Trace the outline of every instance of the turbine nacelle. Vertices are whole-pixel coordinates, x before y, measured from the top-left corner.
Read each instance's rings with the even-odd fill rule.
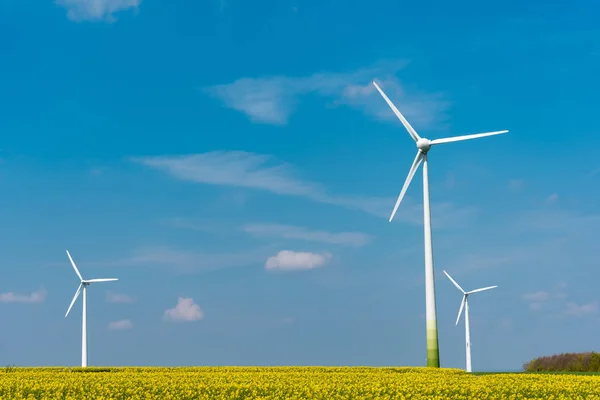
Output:
[[[419,138],[416,143],[417,148],[418,148],[421,153],[425,154],[430,150],[431,146],[431,141],[425,138]]]

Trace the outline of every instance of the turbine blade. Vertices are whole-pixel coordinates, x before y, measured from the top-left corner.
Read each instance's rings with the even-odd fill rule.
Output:
[[[92,279],[84,281],[87,283],[101,282],[116,281],[119,279],[117,278],[102,278],[100,279]]]
[[[477,289],[467,292],[467,294],[470,294],[487,290],[492,289],[497,287],[497,285],[493,286]]]
[[[66,250],[67,254],[74,269],[77,275],[80,279],[82,282],[83,280],[83,279],[74,262],[68,250]]]
[[[459,321],[461,315],[465,304],[466,296],[467,295],[463,295],[463,297],[459,311],[457,319],[455,325],[457,325]]]
[[[462,288],[444,269],[443,271],[445,274],[458,289],[464,294],[465,292]]]
[[[389,222],[391,222],[410,184],[419,166],[422,161],[424,156],[422,152],[418,151],[416,156],[410,169],[408,175],[406,179],[403,187],[398,198],[392,213],[390,217]]]
[[[495,135],[502,134],[508,132],[508,130],[499,131],[491,132],[476,134],[460,136],[447,138],[436,139],[431,141],[430,144],[433,145],[460,141],[478,138]]]
[[[81,282],[75,294],[65,315],[65,319],[67,317],[71,309],[79,295],[82,287],[83,285]]]
[[[398,118],[416,143],[420,138],[420,137],[414,129],[400,112],[387,96],[377,84],[374,80],[372,83]]]

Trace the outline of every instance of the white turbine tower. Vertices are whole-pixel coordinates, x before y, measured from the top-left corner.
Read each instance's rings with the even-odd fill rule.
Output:
[[[425,263],[426,313],[427,357],[427,367],[440,367],[439,357],[438,338],[436,314],[433,259],[430,207],[428,173],[428,153],[432,146],[439,144],[455,142],[500,134],[508,132],[507,130],[468,135],[431,140],[420,137],[409,123],[381,89],[376,82],[372,83],[407,130],[415,142],[418,150],[405,182],[389,220],[391,222],[406,192],[419,165],[423,162],[423,182],[424,236]]]
[[[465,309],[465,329],[466,351],[466,372],[472,372],[471,363],[470,333],[469,320],[469,314],[468,295],[475,293],[495,288],[498,286],[493,286],[477,289],[467,292],[465,292],[451,276],[444,270],[443,271],[453,284],[463,293],[463,296],[455,326],[458,324],[463,308]]]
[[[92,283],[113,281],[117,281],[117,278],[94,279],[84,280],[77,268],[70,254],[67,249],[67,254],[72,265],[76,273],[80,280],[80,284],[65,315],[65,319],[67,317],[73,305],[74,304],[83,288],[83,301],[82,328],[82,357],[81,359],[82,367],[87,367],[87,331],[86,327],[87,311],[87,287]]]

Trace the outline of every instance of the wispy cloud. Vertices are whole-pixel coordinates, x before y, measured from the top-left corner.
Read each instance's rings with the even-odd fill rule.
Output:
[[[546,301],[550,298],[550,294],[545,291],[536,291],[538,292],[528,293],[523,295],[523,299],[529,304],[530,309],[535,310],[539,310]]]
[[[300,252],[285,250],[283,250],[274,256],[268,258],[265,264],[265,269],[272,271],[293,271],[308,270],[322,267],[330,261],[332,257],[330,253],[322,253]]]
[[[238,267],[255,264],[259,264],[272,252],[273,246],[267,246],[249,251],[242,252],[212,253],[193,252],[176,249],[166,246],[151,246],[136,249],[131,256],[108,262],[104,262],[101,264],[116,267],[162,267],[169,268],[181,273],[191,273],[214,270],[224,268]]]
[[[179,297],[176,306],[173,308],[165,310],[163,317],[166,320],[176,322],[191,322],[200,320],[204,318],[204,313],[200,307],[200,306],[195,303],[192,298]]]
[[[389,217],[395,198],[347,196],[329,194],[322,185],[302,179],[298,175],[289,164],[284,163],[271,156],[239,151],[216,151],[201,154],[169,156],[133,157],[131,161],[169,174],[178,179],[205,184],[219,185],[262,190],[281,195],[305,197],[318,202],[340,206],[348,209],[361,211],[381,217]],[[458,207],[450,203],[437,203],[432,206],[432,218],[437,228],[464,225],[476,212],[475,208],[468,207]],[[412,202],[407,196],[397,214],[398,220],[418,225],[422,225],[422,205]]]
[[[47,295],[47,291],[43,288],[40,289],[29,294],[20,294],[13,292],[0,293],[0,302],[9,303],[40,303],[45,301]]]
[[[318,185],[305,182],[295,176],[290,165],[282,163],[270,156],[240,151],[215,151],[199,154],[176,156],[163,156],[136,158],[132,158],[133,161],[143,165],[164,171],[180,179],[206,184],[223,185],[242,187],[266,190],[274,193],[286,195],[314,195],[322,190]]]
[[[133,303],[137,300],[136,299],[132,297],[125,294],[121,294],[112,292],[107,292],[107,294],[106,298],[107,302],[116,303]]]
[[[113,22],[116,20],[115,13],[132,8],[137,9],[143,0],[56,0],[56,4],[67,9],[67,18],[73,21],[96,21]]]
[[[523,298],[527,301],[532,301],[536,302],[545,301],[549,299],[550,297],[549,293],[545,291],[539,291],[531,293],[530,293],[523,295]]]
[[[594,301],[589,303],[580,305],[574,302],[566,302],[566,309],[564,313],[566,316],[577,317],[583,317],[592,314],[596,313],[598,309],[598,301]]]
[[[228,107],[246,114],[252,122],[277,125],[285,125],[302,95],[316,94],[333,101],[332,105],[348,105],[362,110],[367,114],[383,120],[396,118],[372,85],[371,80],[376,79],[405,115],[415,126],[426,127],[445,120],[445,113],[450,103],[439,93],[429,94],[413,91],[407,92],[396,76],[396,73],[407,65],[407,61],[385,61],[370,67],[348,72],[323,72],[301,77],[274,76],[251,78],[242,78],[230,83],[213,86],[204,90],[220,99]]]
[[[113,321],[109,323],[108,328],[110,330],[128,330],[133,328],[133,325],[131,321],[127,319],[122,320],[114,321]]]
[[[275,224],[252,224],[241,227],[241,229],[246,232],[255,236],[264,237],[278,237],[290,239],[296,239],[334,244],[340,244],[356,246],[362,246],[368,243],[371,239],[368,235],[358,232],[342,232],[336,233],[325,231],[310,230],[306,228],[295,226]]]
[[[529,304],[530,309],[537,311],[546,306],[550,310],[554,310],[557,317],[583,317],[597,312],[598,308],[598,301],[593,301],[583,304],[579,304],[573,301],[566,301],[568,296],[565,290],[568,286],[566,282],[558,282],[552,291],[538,291],[523,295],[523,299]]]
[[[198,183],[248,188],[268,191],[279,195],[298,196],[306,197],[319,202],[341,205],[350,208],[359,209],[376,215],[386,215],[393,199],[346,197],[338,197],[329,195],[321,185],[306,181],[298,177],[290,165],[279,161],[271,156],[239,151],[216,151],[207,153],[179,156],[162,156],[138,158],[131,158],[134,162],[163,171],[179,179]]]

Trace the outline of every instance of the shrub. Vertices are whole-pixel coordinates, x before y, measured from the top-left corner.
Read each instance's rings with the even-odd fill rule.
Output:
[[[567,353],[557,354],[550,356],[541,357],[534,359],[523,365],[523,370],[527,372],[600,372],[600,353],[590,352],[585,353]]]

